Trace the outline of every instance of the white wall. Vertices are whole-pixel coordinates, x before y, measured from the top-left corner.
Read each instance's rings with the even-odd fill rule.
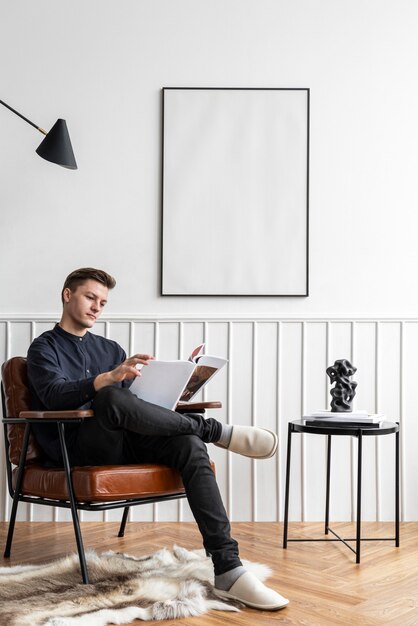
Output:
[[[2,107],[0,111],[0,282],[1,352],[4,357],[25,350],[30,337],[30,328],[14,345],[7,345],[7,320],[41,320],[59,315],[59,293],[65,275],[76,267],[91,265],[105,268],[119,280],[107,311],[117,319],[170,317],[181,323],[189,317],[210,321],[219,316],[228,321],[243,315],[255,321],[269,317],[275,323],[292,318],[304,321],[344,317],[348,323],[367,315],[373,322],[393,318],[402,326],[409,316],[416,318],[418,291],[414,288],[418,249],[415,243],[417,192],[418,85],[414,73],[418,56],[418,4],[413,0],[123,0],[41,0],[0,1],[1,98],[40,125],[49,129],[58,117],[66,118],[80,170],[71,172],[41,160],[34,151],[43,136]],[[161,88],[165,86],[236,87],[309,87],[311,91],[310,222],[310,296],[306,298],[160,298]],[[299,416],[289,372],[300,375],[301,330],[291,325],[279,366],[285,377],[279,388],[284,420]],[[315,341],[316,351],[309,353],[314,398],[323,398],[326,340],[323,327]],[[380,372],[399,368],[399,342],[395,336],[393,347],[383,353]],[[380,408],[396,416],[402,395],[398,385]],[[366,381],[374,381],[377,363],[370,357],[359,363]],[[418,519],[416,495],[410,486],[406,519]],[[404,392],[410,399],[410,423],[413,429],[414,379],[409,377]],[[411,372],[418,342],[418,333],[407,335]],[[345,334],[337,351],[330,358],[348,356],[351,343]],[[251,509],[233,511],[235,519],[252,517]],[[274,519],[274,511],[259,509],[258,519]],[[352,513],[342,504],[336,515],[346,519]],[[308,498],[307,518],[320,517],[315,505],[310,510]],[[412,450],[405,472],[415,473]],[[303,476],[298,475],[298,503],[303,492]],[[302,516],[300,504],[292,511],[295,518]],[[263,375],[259,359],[254,376]],[[370,518],[380,517],[372,506]],[[221,470],[222,481],[228,480],[226,470]],[[371,393],[365,381],[362,393]],[[1,501],[7,501],[2,485]],[[345,468],[335,475],[344,477]]]
[[[379,314],[416,315],[418,294],[414,288],[417,253],[415,232],[418,197],[415,174],[418,169],[416,142],[418,127],[418,85],[413,73],[418,57],[418,4],[411,0],[137,0],[0,1],[1,98],[47,129],[61,116],[67,120],[80,170],[68,171],[43,161],[33,152],[43,136],[5,109],[0,110],[1,148],[0,282],[2,287],[0,312],[56,312],[59,308],[58,292],[64,276],[74,268],[88,264],[104,267],[118,278],[118,288],[112,296],[111,311],[124,314],[188,313],[311,314]],[[165,86],[311,87],[311,253],[309,298],[159,298],[161,118],[160,89]]]

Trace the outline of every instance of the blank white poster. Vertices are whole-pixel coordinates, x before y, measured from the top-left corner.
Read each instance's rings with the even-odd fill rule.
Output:
[[[164,88],[163,93],[164,107],[163,164],[162,295],[195,295],[308,296],[308,221],[309,89],[214,89]]]

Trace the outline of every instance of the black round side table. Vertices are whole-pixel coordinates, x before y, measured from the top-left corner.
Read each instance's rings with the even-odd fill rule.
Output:
[[[400,544],[399,511],[399,423],[389,422],[384,422],[379,428],[367,426],[317,426],[304,420],[297,420],[288,423],[288,437],[286,471],[285,503],[284,520],[283,548],[286,549],[288,542],[307,541],[341,541],[356,554],[356,563],[360,563],[360,551],[361,541],[394,541],[397,548]],[[320,435],[326,435],[328,440],[327,453],[326,497],[325,516],[325,536],[330,532],[336,538],[314,538],[310,539],[304,538],[288,538],[288,523],[290,479],[291,445],[293,433],[306,433]],[[361,537],[361,505],[362,483],[362,441],[364,436],[383,436],[395,433],[395,537],[375,538],[367,538]],[[333,436],[348,436],[357,438],[358,442],[357,483],[357,507],[356,538],[343,539],[329,527],[330,473],[331,467],[331,442]],[[356,545],[355,550],[348,542],[355,541]]]

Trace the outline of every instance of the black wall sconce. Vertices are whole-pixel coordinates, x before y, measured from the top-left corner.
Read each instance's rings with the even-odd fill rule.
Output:
[[[77,170],[77,164],[74,155],[66,123],[64,119],[58,119],[49,132],[47,132],[1,100],[0,104],[4,106],[41,132],[45,137],[36,150],[36,154],[49,161],[69,169]]]

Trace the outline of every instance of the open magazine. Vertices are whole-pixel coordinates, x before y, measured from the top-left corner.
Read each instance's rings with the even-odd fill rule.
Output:
[[[225,358],[203,355],[204,343],[194,349],[188,360],[166,361],[153,360],[141,368],[141,376],[136,378],[130,387],[131,392],[138,397],[151,403],[174,410],[179,402],[185,403],[191,401],[197,394],[227,362]]]

